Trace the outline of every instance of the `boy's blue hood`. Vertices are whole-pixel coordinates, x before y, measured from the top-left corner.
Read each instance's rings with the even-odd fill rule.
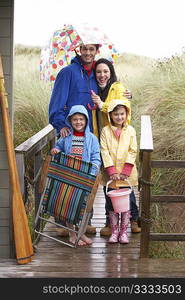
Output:
[[[73,106],[72,106],[67,117],[65,122],[68,127],[72,130],[73,130],[72,125],[71,127],[71,122],[69,120],[70,117],[75,114],[78,113],[82,114],[86,116],[87,122],[85,130],[86,133],[87,131],[90,132],[89,125],[89,118],[88,113],[86,109],[83,105],[75,105]]]

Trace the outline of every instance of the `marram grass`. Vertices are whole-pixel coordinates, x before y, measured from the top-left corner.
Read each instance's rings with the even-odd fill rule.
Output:
[[[48,106],[51,90],[49,85],[39,79],[39,55],[27,54],[21,54],[15,56],[14,65],[14,133],[15,145],[18,145],[46,126],[48,123]]]

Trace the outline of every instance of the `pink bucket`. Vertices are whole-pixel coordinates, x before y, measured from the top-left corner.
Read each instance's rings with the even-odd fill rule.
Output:
[[[110,182],[107,182],[106,193],[111,199],[112,205],[114,209],[114,212],[120,213],[121,212],[125,212],[129,210],[130,210],[130,201],[129,196],[132,190],[131,188],[117,189],[107,192],[108,186],[112,181],[108,181]]]

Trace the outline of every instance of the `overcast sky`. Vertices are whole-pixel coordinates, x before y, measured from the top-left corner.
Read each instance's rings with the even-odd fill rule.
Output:
[[[103,0],[28,0],[15,0],[14,33],[15,44],[19,43],[34,46],[44,46],[52,35],[53,31],[62,28],[64,24],[82,23],[87,22],[98,27],[103,30],[115,45],[119,52],[126,52],[158,58],[169,57],[175,54],[180,54],[185,46],[185,15],[185,0],[115,0],[111,1]]]

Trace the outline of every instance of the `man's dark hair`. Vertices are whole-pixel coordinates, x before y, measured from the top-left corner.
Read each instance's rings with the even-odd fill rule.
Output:
[[[96,47],[96,51],[99,49],[100,45],[98,44],[91,44],[94,45]],[[82,45],[80,45],[80,50],[82,47]]]
[[[106,86],[103,90],[100,87],[98,93],[102,101],[106,101],[104,100],[106,99],[110,88],[113,83],[117,81],[117,78],[114,67],[112,63],[112,62],[107,59],[103,58],[100,58],[100,59],[96,61],[95,67],[94,72],[95,70],[95,77],[96,75],[96,69],[99,64],[106,64],[108,67],[110,71],[110,78]]]

